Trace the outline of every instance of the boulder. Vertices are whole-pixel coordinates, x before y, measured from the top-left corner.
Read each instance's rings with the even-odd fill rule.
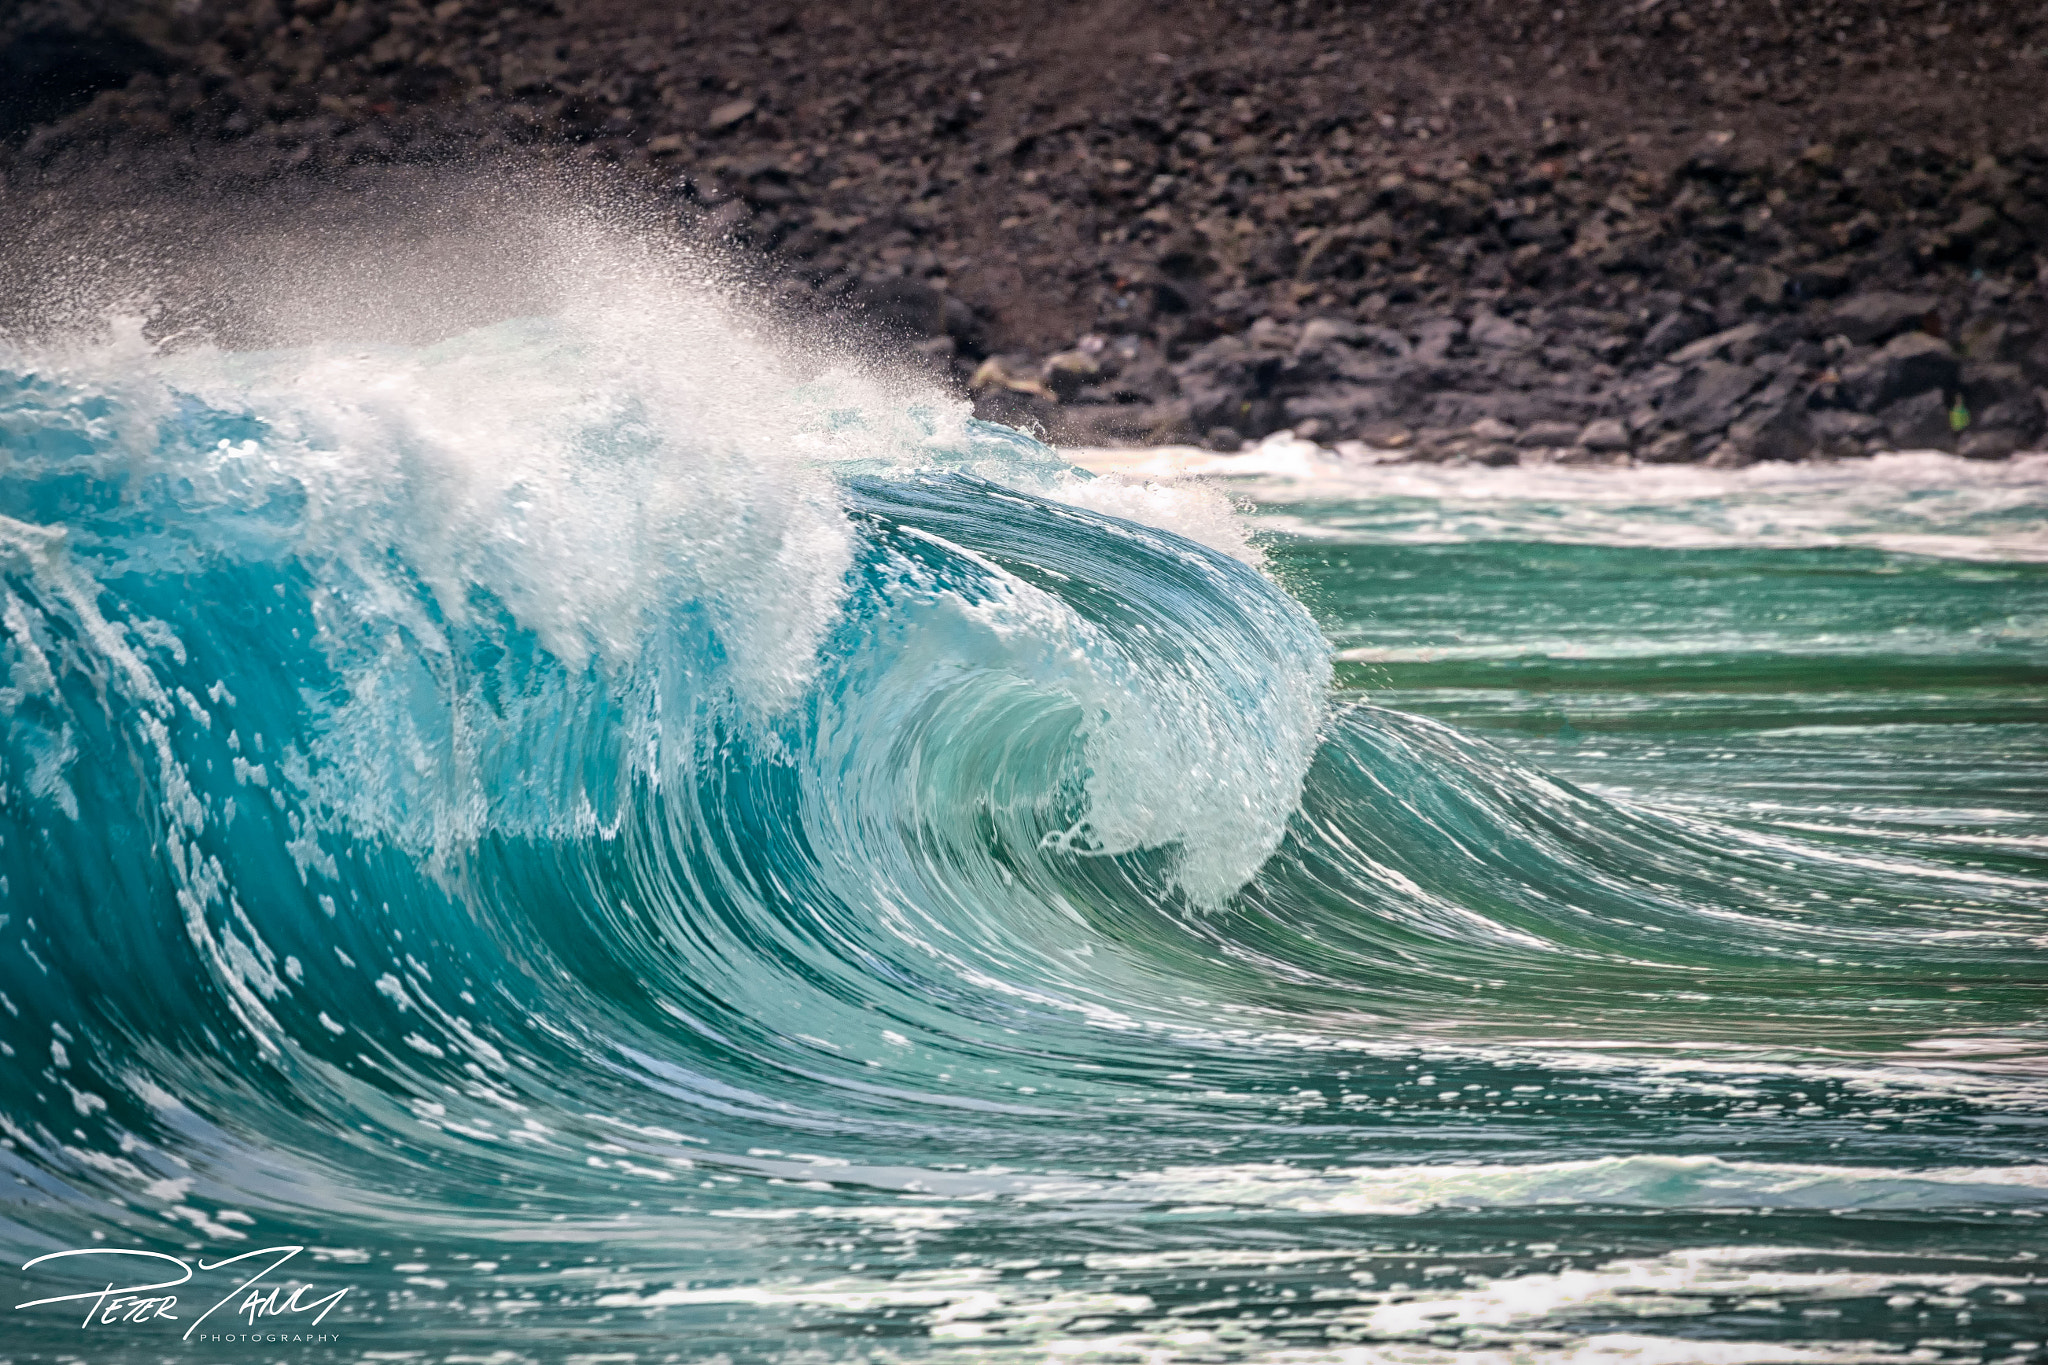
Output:
[[[1359,339],[1353,344],[1368,344],[1395,358],[1407,358],[1414,349],[1406,337],[1392,328],[1381,326],[1369,326],[1359,329]]]
[[[1525,350],[1534,346],[1538,338],[1531,329],[1486,310],[1482,310],[1474,316],[1466,332],[1474,346],[1507,350]]]
[[[1026,361],[1018,357],[992,356],[982,361],[972,374],[969,383],[970,393],[1011,393],[1027,395],[1051,401],[1053,397],[1040,378],[1030,372]]]
[[[1774,310],[1784,303],[1788,288],[1787,276],[1767,266],[1758,266],[1741,271],[1738,276],[1734,292],[1737,299],[1743,307],[1752,311],[1765,311]]]
[[[1365,340],[1364,329],[1350,320],[1317,316],[1304,324],[1296,344],[1297,353],[1317,351],[1336,344],[1356,345]]]
[[[1965,458],[1984,460],[2005,458],[2017,452],[2022,444],[2017,436],[2010,431],[1988,430],[1971,430],[1963,436],[1958,446],[1958,453]]]
[[[1888,442],[1896,450],[1952,449],[1955,443],[1946,401],[1938,390],[1927,390],[1898,400],[1881,409],[1877,416],[1883,425]]]
[[[1360,435],[1376,423],[1383,423],[1395,412],[1397,401],[1388,389],[1354,385],[1330,385],[1287,397],[1283,405],[1285,423],[1301,434],[1310,422],[1321,422],[1328,430],[1328,436],[1316,439],[1341,439]]]
[[[1086,387],[1099,381],[1103,376],[1102,366],[1093,356],[1082,350],[1075,349],[1056,353],[1045,361],[1041,375],[1047,387],[1061,402],[1070,402]]]
[[[1667,432],[1653,440],[1640,452],[1638,458],[1648,464],[1669,464],[1690,462],[1694,455],[1694,443],[1691,436],[1682,432]]]
[[[1750,367],[1717,360],[1709,360],[1689,371],[1671,391],[1659,409],[1665,423],[1696,433],[1705,434],[1723,430],[1739,416],[1741,402],[1763,382],[1763,375]]]
[[[1921,322],[1936,306],[1936,300],[1929,296],[1904,294],[1885,291],[1872,291],[1858,294],[1840,303],[1832,310],[1828,322],[1833,331],[1860,345],[1874,344],[1886,341],[1900,333],[1919,326]]]
[[[1667,357],[1669,363],[1676,365],[1689,365],[1712,358],[1724,358],[1746,363],[1754,353],[1756,340],[1764,333],[1764,324],[1751,322],[1721,331],[1687,344]]]
[[[1834,456],[1851,456],[1863,454],[1870,443],[1882,437],[1885,426],[1873,415],[1840,409],[1822,409],[1808,413],[1807,422],[1815,451]]]
[[[1960,349],[1969,361],[1997,361],[2004,350],[2010,328],[2005,320],[1996,316],[1979,315],[1965,324],[1959,334]]]
[[[1569,447],[1578,444],[1582,426],[1576,423],[1552,421],[1537,421],[1522,429],[1515,439],[1517,445],[1526,448],[1544,448]]]
[[[1189,424],[1185,402],[1170,401],[1152,404],[1096,404],[1063,409],[1057,433],[1062,442],[1085,445],[1182,443],[1194,439],[1195,433]]]
[[[1416,359],[1428,362],[1440,361],[1447,357],[1450,349],[1465,333],[1465,326],[1454,318],[1434,317],[1423,320],[1415,329],[1416,339],[1414,351]]]
[[[1971,411],[1981,412],[2003,404],[2036,401],[2036,391],[2019,365],[1975,361],[1961,364],[1958,385]]]
[[[1809,426],[1805,406],[1787,394],[1775,394],[1733,423],[1728,430],[1728,438],[1752,460],[1791,461],[1805,458],[1815,447],[1815,439]]]
[[[1681,309],[1671,313],[1650,328],[1643,341],[1643,350],[1653,357],[1663,357],[1711,333],[1714,329],[1710,319],[1690,309]]]
[[[744,99],[737,99],[720,104],[712,109],[705,124],[705,131],[713,133],[725,132],[739,125],[756,111],[755,101]]]
[[[1277,428],[1281,415],[1280,403],[1271,396],[1273,387],[1286,353],[1254,344],[1243,337],[1225,335],[1203,346],[1178,368],[1177,376],[1183,393],[1190,403],[1192,422],[1197,430],[1213,432],[1217,428],[1228,428],[1240,437],[1264,435]]]
[[[1576,444],[1590,450],[1606,452],[1624,451],[1630,449],[1632,443],[1626,425],[1618,419],[1597,419],[1586,425],[1579,433]]]
[[[1852,406],[1862,411],[1877,412],[1899,401],[1929,392],[1954,393],[1960,385],[1961,365],[1951,348],[1941,339],[1918,332],[1897,336],[1875,353],[1841,371],[1842,389]]]
[[[2022,448],[2030,447],[2041,439],[2048,427],[2048,418],[2041,395],[2036,392],[2029,392],[1976,411],[1967,431],[2009,431]]]

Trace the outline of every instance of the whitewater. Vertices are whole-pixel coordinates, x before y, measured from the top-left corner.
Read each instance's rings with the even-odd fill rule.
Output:
[[[704,264],[584,220],[549,227],[538,303],[380,337],[294,297],[288,341],[165,328],[142,299],[0,338],[0,1237],[16,1281],[0,1330],[1,1360],[535,1361],[2010,1362],[2043,1359],[2048,1152],[2048,459],[1979,466],[1933,454],[1741,471],[1378,466],[1281,440],[1250,457],[1056,451],[854,347],[795,333]],[[103,1316],[100,1285],[173,1281],[163,1317]],[[221,1261],[298,1246],[252,1309]]]

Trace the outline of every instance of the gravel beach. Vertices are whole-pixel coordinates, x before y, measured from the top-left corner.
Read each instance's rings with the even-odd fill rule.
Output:
[[[250,197],[434,166],[518,162],[602,165],[672,209],[677,230],[717,235],[757,261],[795,308],[857,314],[956,379],[983,414],[1086,446],[1180,442],[1229,451],[1278,431],[1434,460],[1745,463],[1925,447],[1992,459],[2042,444],[2048,356],[2048,8],[2024,4],[1641,0],[1563,8],[1502,0],[1393,4],[809,5],[380,3],[376,0],[31,0],[0,23],[0,194],[16,211],[93,186]]]

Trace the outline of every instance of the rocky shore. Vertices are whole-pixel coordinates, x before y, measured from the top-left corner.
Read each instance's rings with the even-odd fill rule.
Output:
[[[238,194],[395,166],[529,158],[605,165],[671,205],[679,230],[710,232],[753,254],[800,306],[857,314],[954,376],[985,414],[1076,443],[1195,441],[1226,450],[1279,430],[1434,459],[1749,463],[1931,447],[1992,459],[2048,440],[2048,10],[1947,0],[1627,0],[1565,9],[1513,0],[1418,0],[1404,5],[1048,4],[1022,12],[926,3],[756,6],[357,0],[27,0],[0,28],[0,195],[21,204],[91,180]]]

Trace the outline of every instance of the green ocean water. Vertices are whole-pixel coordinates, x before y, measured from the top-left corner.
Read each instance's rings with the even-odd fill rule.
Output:
[[[644,315],[597,290],[602,305],[411,347],[0,357],[0,1243],[18,1280],[0,1319],[0,1361],[875,1362],[1992,1362],[2048,1360],[2048,466],[1919,456],[1755,470],[1447,469],[1252,455],[1215,488],[1133,474],[1088,480],[1036,441],[891,388],[781,376],[687,297]],[[142,1262],[190,1270],[167,1319],[93,1317]],[[296,1248],[273,1299],[236,1290],[229,1257]]]

